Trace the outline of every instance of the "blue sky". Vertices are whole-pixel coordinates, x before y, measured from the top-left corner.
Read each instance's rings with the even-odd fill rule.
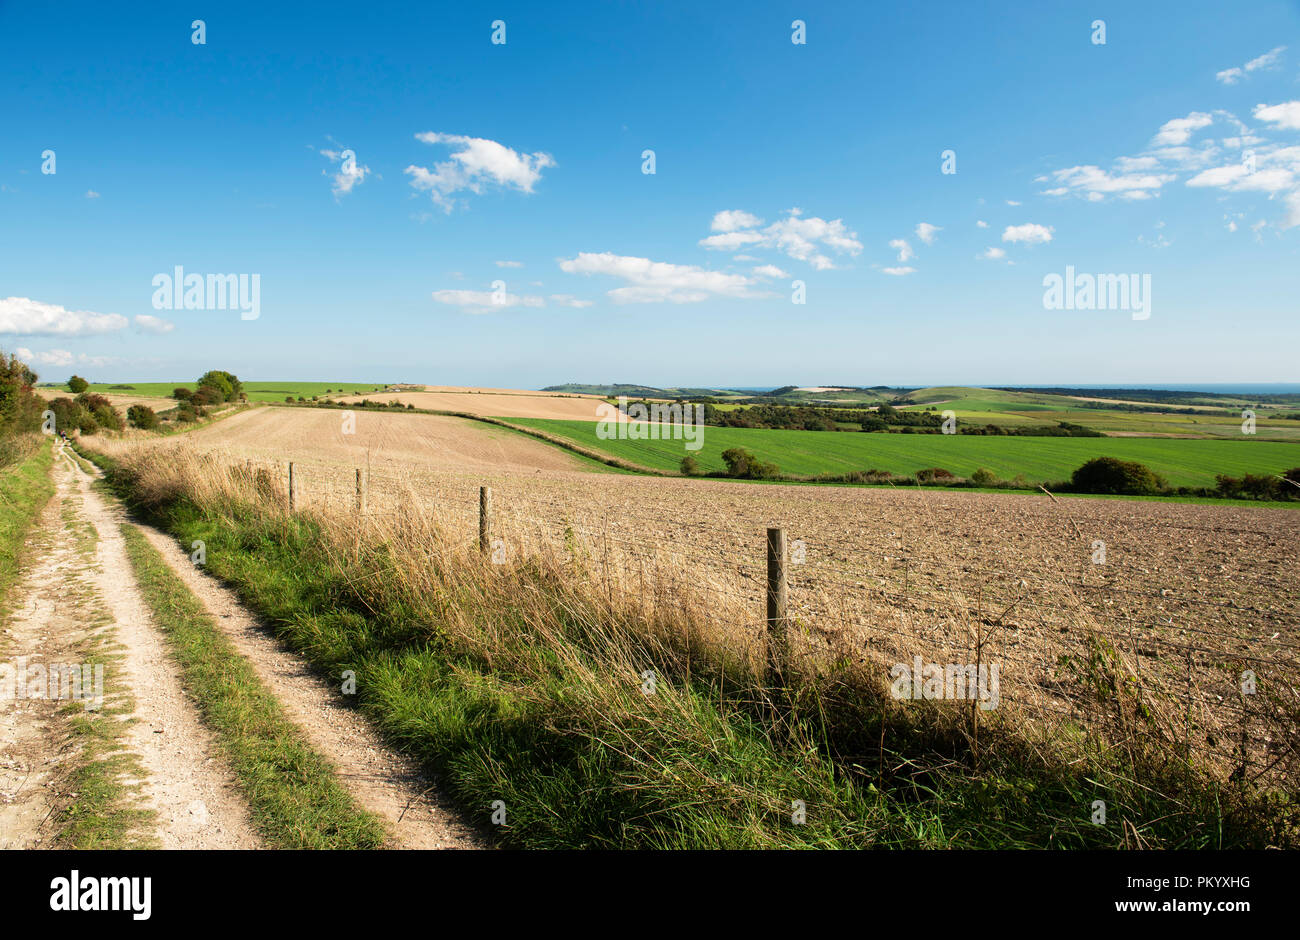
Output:
[[[534,387],[568,381],[669,385],[1129,383],[1295,381],[1300,299],[1300,3],[1135,3],[472,3],[48,5],[0,2],[0,346],[29,358],[44,379],[173,380],[221,367],[246,377]],[[189,273],[259,275],[258,319],[230,310],[157,310],[153,278],[181,266]],[[1150,275],[1150,318],[1121,309],[1046,309],[1044,277],[1080,273]],[[791,43],[793,20],[806,23],[806,44]],[[193,19],[204,19],[206,43],[193,44]],[[492,43],[493,20],[505,21],[505,44]],[[644,150],[655,151],[655,174],[642,173]],[[945,150],[955,151],[956,173],[942,173]],[[793,281],[803,281],[806,303],[792,304]],[[49,149],[57,172],[41,172]]]

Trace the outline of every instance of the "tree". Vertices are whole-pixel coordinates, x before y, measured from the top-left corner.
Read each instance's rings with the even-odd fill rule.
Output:
[[[85,379],[74,374],[68,381],[68,386],[71,392],[78,395],[85,392],[89,387],[89,382]]]
[[[993,472],[985,468],[981,467],[976,469],[972,475],[971,480],[977,485],[983,487],[990,487],[996,485],[998,478]]]
[[[31,390],[38,377],[18,358],[0,353],[0,464],[5,463],[7,450],[2,442],[5,438],[25,432],[33,431],[39,428],[41,413],[49,406]]]
[[[779,474],[779,468],[776,464],[763,461],[742,448],[736,447],[724,451],[721,456],[727,467],[728,475],[732,477],[744,479],[771,479]]]
[[[688,476],[694,476],[699,474],[699,467],[695,457],[691,455],[686,455],[681,462],[680,469],[682,474]]]
[[[217,391],[220,397],[214,400],[218,402],[236,401],[243,393],[242,384],[238,378],[231,373],[219,370],[211,370],[200,377],[196,385],[200,387],[210,387]]]
[[[1076,491],[1088,493],[1123,495],[1154,495],[1166,489],[1166,483],[1161,477],[1141,463],[1126,461],[1111,457],[1099,457],[1086,462],[1072,473],[1072,484]]]

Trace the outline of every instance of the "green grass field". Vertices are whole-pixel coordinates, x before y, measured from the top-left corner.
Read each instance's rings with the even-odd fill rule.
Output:
[[[286,396],[305,397],[359,393],[368,394],[382,390],[387,386],[382,384],[340,382],[261,381],[243,381],[243,387],[250,401],[283,401]],[[146,397],[169,398],[176,387],[196,388],[194,380],[186,381],[161,382],[91,383],[90,391],[101,394]],[[51,385],[71,394],[66,385]]]
[[[1177,486],[1214,486],[1214,475],[1275,474],[1300,465],[1300,444],[1252,440],[1208,440],[1149,438],[1033,438],[795,431],[705,427],[703,431],[704,447],[694,454],[702,470],[723,470],[722,451],[737,446],[777,464],[783,473],[804,476],[842,473],[873,468],[909,476],[921,468],[942,467],[966,478],[981,466],[1006,479],[1022,474],[1035,483],[1068,479],[1076,468],[1092,457],[1109,456],[1142,462]],[[559,437],[645,467],[676,471],[687,452],[681,440],[599,440],[594,422],[535,419],[501,419]]]

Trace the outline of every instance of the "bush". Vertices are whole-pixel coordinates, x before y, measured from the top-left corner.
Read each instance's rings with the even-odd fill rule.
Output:
[[[935,467],[918,470],[915,475],[916,479],[922,483],[931,483],[950,482],[957,479],[956,475],[946,469]]]
[[[1072,486],[1077,492],[1117,495],[1151,495],[1160,493],[1167,488],[1164,480],[1143,464],[1110,457],[1099,457],[1086,462],[1072,474]]]
[[[145,430],[153,430],[159,428],[159,421],[157,415],[148,406],[137,404],[129,407],[127,414],[127,419],[131,426]]]
[[[681,462],[680,470],[683,475],[690,476],[695,476],[699,474],[699,465],[693,455],[686,455]]]
[[[189,400],[193,396],[193,392],[189,389],[184,387],[178,387],[173,389],[172,396],[173,398],[179,401]]]
[[[124,430],[125,424],[120,413],[110,405],[103,404],[95,407],[91,413],[95,421],[101,428],[119,431]]]
[[[776,464],[763,461],[740,447],[725,450],[721,456],[727,467],[727,473],[730,477],[745,479],[771,479],[779,475],[779,468]]]
[[[294,400],[292,396],[286,396],[284,400],[287,403],[293,403]]]
[[[981,487],[993,487],[998,485],[999,479],[993,472],[985,468],[981,467],[975,470],[971,478],[972,482]]]
[[[89,387],[89,382],[85,379],[74,374],[68,381],[68,388],[75,394],[80,394],[86,391]]]
[[[193,394],[189,400],[194,406],[199,407],[220,403],[225,400],[221,395],[220,391],[210,386],[200,386]]]

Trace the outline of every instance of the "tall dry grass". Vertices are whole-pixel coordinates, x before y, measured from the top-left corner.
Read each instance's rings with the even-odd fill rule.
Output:
[[[441,650],[464,683],[492,686],[515,709],[534,715],[557,735],[599,735],[599,745],[617,757],[628,787],[663,777],[686,780],[716,808],[755,819],[782,813],[783,797],[727,771],[727,713],[764,728],[774,754],[820,753],[829,763],[801,766],[806,790],[833,793],[864,774],[897,775],[905,764],[932,782],[984,770],[1020,767],[1032,775],[1078,766],[1128,794],[1138,786],[1157,804],[1192,805],[1187,793],[1230,787],[1221,799],[1248,818],[1279,798],[1294,813],[1296,697],[1292,685],[1269,683],[1267,704],[1245,712],[1226,747],[1212,752],[1191,748],[1187,699],[1138,671],[1087,607],[1079,604],[1072,634],[1074,652],[990,713],[963,702],[895,702],[888,693],[889,666],[909,652],[905,638],[892,649],[863,650],[853,639],[795,629],[782,690],[768,687],[766,634],[750,600],[651,546],[632,566],[618,551],[592,551],[592,541],[554,535],[554,525],[514,531],[509,559],[499,565],[479,551],[465,516],[422,498],[416,480],[364,514],[340,501],[321,502],[290,513],[285,479],[267,469],[197,452],[181,443],[160,445],[102,440],[94,445],[114,460],[132,498],[148,512],[186,501],[230,525],[289,537],[304,524],[313,532],[301,564],[321,567],[338,591],[337,604],[374,615],[356,625],[396,651],[420,645]],[[978,655],[996,656],[998,618],[973,618],[968,598],[952,598],[950,633],[967,636]],[[700,689],[718,697],[719,712],[701,708]],[[1124,844],[1148,845],[1136,826]],[[848,603],[842,596],[826,597],[826,610]],[[1282,831],[1290,832],[1295,820],[1279,816]],[[335,642],[322,635],[319,653]],[[911,649],[927,648],[920,635]]]

